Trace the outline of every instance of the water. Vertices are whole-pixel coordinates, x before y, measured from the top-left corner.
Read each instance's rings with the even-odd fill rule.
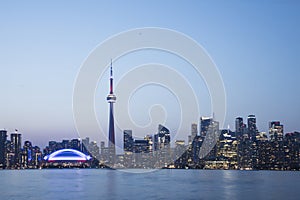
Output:
[[[11,200],[60,199],[73,200],[78,199],[82,200],[103,199],[140,199],[144,200],[153,199],[257,199],[300,199],[300,172],[282,171],[239,171],[205,170],[160,170],[149,173],[129,173],[116,170],[94,169],[45,169],[41,170],[4,170],[0,171],[0,200]]]

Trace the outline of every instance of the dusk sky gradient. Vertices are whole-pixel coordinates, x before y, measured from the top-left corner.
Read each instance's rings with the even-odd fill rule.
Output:
[[[6,128],[10,134],[16,127],[23,135],[23,141],[29,140],[43,148],[49,140],[73,139],[78,137],[73,119],[72,108],[72,96],[74,83],[81,65],[93,49],[107,38],[120,32],[135,28],[150,27],[158,27],[172,29],[183,33],[192,38],[205,48],[219,69],[225,86],[227,98],[227,112],[225,126],[229,125],[234,131],[234,121],[236,116],[243,116],[245,121],[249,114],[255,114],[257,118],[257,124],[260,131],[268,131],[268,121],[279,120],[284,124],[285,132],[300,131],[300,91],[299,86],[300,64],[300,1],[186,1],[160,1],[153,1],[1,1],[0,6],[0,71],[1,75],[0,128]],[[121,70],[118,73],[117,67],[122,64],[121,60],[116,64],[115,75],[116,83],[125,72]],[[103,115],[107,120],[107,111],[108,105],[105,99],[96,106],[105,108]],[[101,88],[105,97],[108,92],[108,84]],[[130,58],[135,59],[129,55],[122,63],[127,63]],[[208,115],[209,111],[204,110],[202,115]],[[108,83],[108,77],[104,77],[104,83]],[[163,55],[159,58],[154,61],[162,61]],[[188,77],[190,72],[186,71]]]

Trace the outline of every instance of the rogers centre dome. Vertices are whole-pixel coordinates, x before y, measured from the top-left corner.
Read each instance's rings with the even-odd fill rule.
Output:
[[[56,151],[52,153],[51,154],[44,157],[44,160],[50,162],[68,161],[86,162],[87,161],[91,160],[91,156],[85,154],[77,150],[73,149],[62,149],[57,151]]]

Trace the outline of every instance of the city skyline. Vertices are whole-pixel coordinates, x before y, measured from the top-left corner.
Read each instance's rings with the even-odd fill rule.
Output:
[[[100,147],[95,141],[91,141],[89,137],[78,139],[65,139],[60,142],[53,140],[49,141],[47,146],[41,148],[35,145],[30,140],[22,141],[22,134],[17,130],[10,134],[10,141],[6,130],[0,130],[0,168],[5,169],[18,169],[67,168],[73,167],[88,168],[118,168],[122,169],[131,168],[158,169],[165,168],[190,169],[223,169],[246,170],[299,170],[299,150],[300,132],[295,131],[290,133],[284,132],[284,125],[279,121],[273,121],[269,122],[269,130],[268,135],[264,132],[260,132],[257,128],[257,123],[255,115],[249,115],[245,121],[240,117],[235,118],[235,130],[224,129],[220,129],[219,123],[212,118],[204,117],[200,118],[199,124],[192,123],[190,132],[187,140],[176,140],[172,142],[172,134],[168,128],[160,124],[156,133],[147,135],[142,138],[137,138],[133,137],[132,130],[123,130],[123,152],[112,152],[112,148],[111,144],[105,145],[105,141],[101,141]]]
[[[268,129],[267,131],[262,131],[256,126],[258,121],[256,121],[256,115],[252,114],[247,115],[249,116],[237,116],[233,121],[235,125],[234,128],[223,127],[222,129],[220,126],[219,130],[227,130],[233,132],[241,132],[243,125],[248,129],[249,133],[262,133],[266,134],[267,138],[271,140],[273,135],[270,135],[270,129],[272,125],[276,125],[285,126],[282,122],[278,120],[274,120],[266,122]],[[179,141],[184,141],[187,146],[190,136],[195,137],[195,136],[206,135],[207,134],[201,132],[203,124],[205,126],[208,125],[204,122],[208,120],[213,120],[213,117],[201,116],[197,123],[193,122],[188,125],[190,125],[190,129],[185,138],[180,138]],[[145,132],[142,137],[138,137],[134,136],[131,129],[124,129],[120,135],[119,134],[120,138],[124,143],[123,139],[124,133],[129,131],[132,137],[138,140],[146,137],[151,135],[152,136],[156,134],[156,131],[154,130],[150,133]],[[10,131],[6,129],[0,129],[0,131],[5,131],[9,134],[18,135],[26,135],[26,133],[21,132],[17,129]],[[300,128],[292,131],[287,131],[282,128],[282,133],[284,137],[284,135],[296,132],[300,132]],[[49,141],[66,140],[71,140],[67,137],[61,138],[53,138],[47,142],[45,146],[48,146]],[[100,142],[92,140],[91,141],[100,146],[102,142],[107,142],[107,146],[109,144],[108,140],[106,141],[101,140]],[[26,139],[22,139],[22,141],[32,141],[32,138],[27,139],[27,135]],[[161,124],[157,124],[158,127],[168,128]],[[170,144],[175,144],[176,140],[170,140]],[[79,138],[75,138],[81,141],[85,139],[90,137],[83,138]],[[252,129],[251,124],[256,124]],[[255,119],[255,121],[251,123],[251,119]],[[108,129],[108,139],[110,132]],[[122,148],[123,148],[123,143],[121,144]],[[39,144],[35,146],[40,146]],[[159,130],[162,128],[158,128]],[[109,148],[109,146],[106,147]]]
[[[240,115],[247,116],[252,113],[256,114],[259,129],[268,132],[268,124],[262,122],[280,121],[284,124],[287,132],[299,131],[299,89],[296,84],[299,73],[299,59],[297,53],[299,49],[298,2],[274,2],[269,4],[256,2],[232,2],[226,3],[220,2],[216,4],[205,2],[176,3],[172,1],[160,2],[134,2],[134,6],[121,1],[116,3],[93,2],[89,4],[81,3],[60,3],[56,2],[47,4],[21,2],[17,5],[7,2],[2,4],[0,17],[4,29],[1,33],[0,62],[3,83],[0,88],[4,96],[1,101],[0,127],[9,130],[19,129],[29,139],[34,137],[34,143],[43,146],[52,138],[76,138],[77,134],[73,120],[72,111],[72,97],[73,85],[80,66],[91,50],[100,43],[110,36],[129,29],[140,27],[159,27],[168,28],[179,31],[191,37],[204,47],[215,62],[224,81],[227,97],[227,114],[224,126],[234,127],[233,118]],[[204,83],[193,75],[193,71],[186,69],[184,63],[168,55],[155,52],[125,56],[116,61],[115,81],[117,85],[123,75],[127,73],[134,66],[150,62],[165,63],[179,71],[191,81],[191,85],[197,92],[197,97],[203,102],[200,116],[211,116],[208,93]],[[99,117],[107,127],[107,104],[102,96],[106,96],[107,86],[102,84],[102,78],[99,82],[96,98],[100,99],[96,104]],[[172,96],[160,88],[156,91],[168,98]],[[147,116],[139,121],[142,125],[148,122]],[[136,100],[142,99],[143,93],[137,93]],[[133,110],[133,117],[140,119],[139,115]],[[168,126],[172,131],[174,126],[169,122]],[[210,12],[208,8],[213,8],[216,12]],[[149,93],[154,88],[146,88]],[[169,116],[178,111],[174,109]],[[107,80],[104,74],[103,81]],[[118,130],[118,135],[123,134]],[[161,104],[167,103],[162,100]]]

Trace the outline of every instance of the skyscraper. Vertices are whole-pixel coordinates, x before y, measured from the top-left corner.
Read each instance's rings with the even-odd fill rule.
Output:
[[[199,155],[200,148],[202,144],[203,140],[203,137],[202,137],[198,135],[197,125],[198,124],[194,123],[191,125],[191,129],[192,141],[191,140],[192,147],[191,152],[192,150],[192,159],[194,163],[198,162],[199,158],[198,153]]]
[[[280,169],[280,171],[283,167],[284,162],[285,158],[284,154],[287,153],[284,151],[285,147],[283,139],[284,133],[283,125],[278,121],[273,121],[269,123],[269,132],[271,148],[271,153],[270,157],[272,158],[272,168],[277,170]],[[288,155],[287,159],[289,157]]]
[[[132,135],[132,130],[124,130],[124,135],[123,139],[124,143],[123,142],[124,146],[124,152],[132,152],[133,150],[133,145],[134,141]]]
[[[205,157],[212,160],[215,159],[216,153],[216,144],[219,138],[220,134],[219,126],[219,122],[215,121],[213,118],[207,117],[202,117],[200,118],[201,128],[201,137],[205,138],[204,140],[205,142],[201,145],[201,149],[199,153],[200,158],[204,158]]]
[[[32,143],[29,141],[25,141],[23,148],[22,157],[21,161],[22,167],[25,167],[26,168],[32,165],[32,161],[34,161],[34,155]]]
[[[207,134],[208,129],[211,125],[213,123],[213,119],[209,117],[201,117],[200,120],[200,136],[205,137]]]
[[[107,97],[107,100],[109,104],[109,139],[108,143],[109,153],[109,162],[110,164],[114,164],[116,152],[115,143],[115,137],[114,122],[114,118],[113,105],[116,101],[116,97],[113,92],[113,76],[112,63],[111,61],[110,72],[110,92]]]
[[[241,117],[237,117],[235,121],[235,131],[236,133],[240,133],[241,134],[244,127],[243,120],[243,118]]]
[[[20,160],[21,144],[21,135],[17,130],[13,133],[11,133],[11,139],[13,154],[14,154],[13,163],[14,166],[18,166],[20,164]]]
[[[154,135],[154,154],[156,158],[156,167],[160,168],[163,167],[167,166],[170,162],[171,157],[170,154],[170,143],[171,139],[170,136],[170,132],[167,128],[160,124],[159,123],[158,129],[158,133]]]
[[[6,147],[5,143],[6,145],[7,135],[7,131],[5,130],[0,130],[0,168],[5,168],[6,163],[5,162],[5,155]]]
[[[242,140],[242,138],[248,138],[247,127],[246,129],[246,124],[244,124],[243,119],[242,117],[237,117],[235,120],[235,134],[238,140]]]
[[[158,129],[158,133],[154,135],[154,150],[158,150],[166,148],[170,148],[170,133],[169,129],[168,129],[162,125],[160,124],[159,123]]]
[[[252,141],[256,140],[257,129],[256,124],[256,119],[255,115],[249,115],[247,121],[248,119],[247,123],[248,121],[248,127],[249,135]]]

